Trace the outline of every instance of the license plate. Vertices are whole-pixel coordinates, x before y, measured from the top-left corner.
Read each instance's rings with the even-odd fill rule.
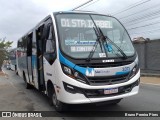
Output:
[[[104,90],[104,94],[111,94],[118,93],[118,88],[112,88],[110,89],[106,89]]]

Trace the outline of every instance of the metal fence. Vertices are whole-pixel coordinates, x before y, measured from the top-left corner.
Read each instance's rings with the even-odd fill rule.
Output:
[[[159,74],[160,76],[160,40],[149,40],[151,41],[135,42],[134,41],[134,46],[137,51],[139,58],[140,65],[141,71],[142,73],[155,74]]]

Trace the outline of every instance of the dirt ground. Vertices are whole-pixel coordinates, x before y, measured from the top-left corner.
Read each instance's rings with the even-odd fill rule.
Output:
[[[145,83],[154,84],[160,85],[160,77],[141,77],[141,83]]]
[[[1,70],[0,72],[0,76],[5,76],[5,75]]]

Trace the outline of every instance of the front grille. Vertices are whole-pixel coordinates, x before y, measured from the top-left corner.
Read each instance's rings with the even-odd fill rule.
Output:
[[[110,67],[115,67],[127,65],[132,63],[134,61],[124,61],[126,62],[122,61],[124,62],[120,62],[108,63],[91,63],[81,64],[77,64],[78,66],[83,67],[97,68],[101,68]]]
[[[90,85],[109,85],[121,83],[128,81],[128,77],[129,73],[122,75],[109,76],[103,77],[95,77],[97,76],[91,77],[87,77],[88,81],[89,81]]]
[[[104,94],[104,89],[94,90],[83,90],[84,94],[87,98],[94,98],[105,97],[109,97],[123,94],[131,92],[131,91],[134,87],[139,85],[139,78],[137,81],[129,85],[123,86],[118,88],[118,93],[108,94],[109,95]]]

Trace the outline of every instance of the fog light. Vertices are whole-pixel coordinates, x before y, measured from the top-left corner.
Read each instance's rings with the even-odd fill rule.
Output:
[[[71,86],[67,85],[67,88],[72,89],[74,90],[75,89]]]

